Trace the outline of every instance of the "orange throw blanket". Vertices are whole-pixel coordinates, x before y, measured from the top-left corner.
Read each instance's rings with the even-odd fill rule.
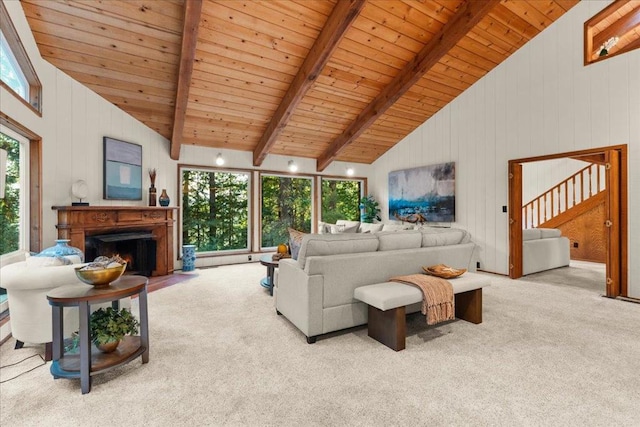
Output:
[[[419,287],[422,291],[423,295],[422,312],[426,317],[427,324],[432,325],[449,320],[453,320],[455,316],[454,296],[452,284],[444,279],[433,276],[421,274],[411,274],[413,275],[395,276],[388,280],[413,285]]]

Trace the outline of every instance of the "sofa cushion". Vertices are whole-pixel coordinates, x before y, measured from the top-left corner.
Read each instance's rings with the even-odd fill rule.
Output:
[[[412,230],[415,226],[411,224],[383,224],[382,232],[383,231],[395,231]]]
[[[354,227],[357,230],[360,224],[360,221],[341,220],[337,220],[336,223],[336,225],[341,225],[345,226],[345,229],[350,229]]]
[[[541,231],[540,232],[540,237],[543,239],[548,238],[552,238],[561,237],[561,230],[557,229],[549,228],[541,228],[537,230]]]
[[[331,233],[331,229],[330,228],[331,224],[326,222],[318,221],[318,234],[329,234]]]
[[[523,229],[522,236],[522,240],[524,241],[540,239],[541,238],[541,234],[540,229]]]
[[[375,233],[381,231],[383,227],[382,223],[375,224],[371,223],[360,223],[359,227],[358,232],[363,233]]]
[[[382,231],[376,234],[379,241],[378,251],[386,251],[404,249],[421,248],[422,235],[419,231],[411,230],[401,232],[391,231]]]
[[[464,243],[468,243],[470,240],[470,234],[465,230],[453,228],[426,228],[420,230],[422,238],[422,247],[446,246]]]
[[[309,234],[305,235],[302,240],[302,244],[297,259],[299,266],[304,269],[307,256],[321,256],[343,254],[353,253],[372,252],[377,251],[379,242],[377,236],[372,234],[349,233],[345,234],[333,234],[329,235]]]
[[[328,224],[330,232],[329,234],[353,233],[356,233],[358,229],[358,226],[356,225],[349,227],[343,224]]]

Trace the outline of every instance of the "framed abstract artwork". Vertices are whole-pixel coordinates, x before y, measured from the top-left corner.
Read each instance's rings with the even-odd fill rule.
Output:
[[[415,223],[434,222],[455,222],[455,162],[444,163],[389,172],[389,219]]]
[[[103,175],[103,198],[117,200],[142,200],[142,146],[104,136],[103,141],[104,156]]]

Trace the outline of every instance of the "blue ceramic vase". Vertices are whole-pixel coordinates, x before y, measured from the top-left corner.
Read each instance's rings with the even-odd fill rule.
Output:
[[[50,257],[63,256],[76,255],[80,257],[81,262],[84,262],[84,254],[79,248],[70,246],[68,245],[69,239],[55,239],[56,245],[45,249],[36,255],[34,256],[41,257]]]
[[[182,272],[195,271],[195,262],[196,258],[195,245],[183,245],[183,252],[182,259],[183,265]]]

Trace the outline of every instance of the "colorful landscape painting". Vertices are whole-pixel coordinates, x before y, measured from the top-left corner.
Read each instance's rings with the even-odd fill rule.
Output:
[[[455,222],[455,162],[445,163],[389,172],[389,220],[395,220],[413,222]]]

